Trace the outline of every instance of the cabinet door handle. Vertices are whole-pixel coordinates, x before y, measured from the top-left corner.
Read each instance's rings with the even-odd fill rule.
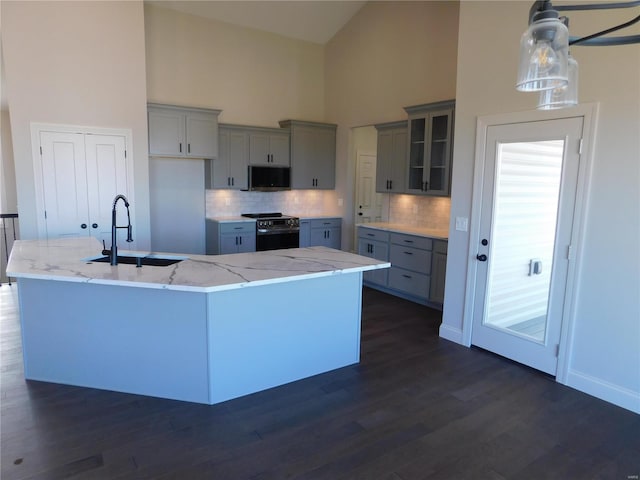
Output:
[[[242,245],[242,237],[238,237],[239,239],[239,244]]]
[[[235,184],[234,177],[231,177],[231,185],[234,186]]]
[[[190,143],[188,143],[188,152],[186,153],[190,153]]]
[[[407,243],[414,243],[412,242],[414,241],[410,240],[405,239],[404,242]]]
[[[412,254],[414,253],[405,251],[402,253],[409,255],[414,255]]]
[[[390,180],[389,183],[389,189],[390,189],[394,188],[392,186],[392,180]]]
[[[182,144],[180,141],[179,146],[179,152],[182,153]]]
[[[227,185],[230,186],[230,177],[228,177],[227,180]]]
[[[406,278],[410,279],[413,278],[409,275],[403,274],[402,276]]]
[[[368,233],[366,234],[369,236],[374,237],[375,235],[376,234]]]

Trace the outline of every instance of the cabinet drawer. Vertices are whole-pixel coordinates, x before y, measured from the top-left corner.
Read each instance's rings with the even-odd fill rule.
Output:
[[[256,228],[255,222],[240,222],[236,223],[220,223],[220,233],[224,234],[231,233],[236,233],[255,232]]]
[[[423,299],[427,298],[429,294],[430,282],[430,278],[429,276],[399,268],[392,266],[389,271],[389,275],[388,279],[389,283],[389,287]]]
[[[341,227],[342,219],[340,218],[328,218],[324,219],[311,219],[311,228],[324,228]]]
[[[433,242],[433,252],[436,253],[441,253],[446,255],[447,254],[448,242],[444,241],[439,241],[437,240]]]
[[[391,242],[395,244],[409,246],[426,250],[432,250],[433,239],[428,238],[398,233],[391,233]]]
[[[383,242],[389,242],[389,232],[374,229],[359,227],[358,230],[358,237],[373,240],[377,240]]]
[[[390,250],[390,261],[392,265],[424,274],[429,276],[431,269],[431,253],[430,251],[413,248],[395,244],[392,244]]]

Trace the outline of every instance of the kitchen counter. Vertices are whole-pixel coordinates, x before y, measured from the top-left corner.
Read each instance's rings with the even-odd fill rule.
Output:
[[[358,224],[359,226],[387,231],[391,231],[426,237],[435,239],[448,240],[448,230],[443,230],[412,226],[402,224],[398,224],[382,222],[372,222],[374,223]]]
[[[14,244],[7,271],[17,279],[25,378],[29,379],[209,404],[218,403],[359,362],[362,295],[362,271],[389,267],[390,263],[322,247],[212,256],[193,255],[174,265],[162,267],[99,263],[86,260],[100,255],[102,246],[92,238],[69,238],[54,240],[18,240]],[[149,252],[135,252],[140,257]]]
[[[340,274],[358,272],[381,268],[388,268],[390,264],[346,252],[320,247],[315,247],[224,255],[190,255],[168,254],[166,256],[186,259],[171,266],[161,267],[127,265],[123,264],[113,267],[108,263],[98,263],[87,260],[101,255],[102,244],[90,237],[49,240],[19,240],[15,241],[7,269],[8,274],[13,277],[149,288],[198,292],[212,292]],[[119,255],[146,256],[152,252],[129,252],[119,249]]]
[[[226,223],[247,222],[251,222],[255,223],[257,219],[248,217],[238,216],[224,216],[222,217],[207,217],[207,220],[211,220],[216,221],[222,223]]]

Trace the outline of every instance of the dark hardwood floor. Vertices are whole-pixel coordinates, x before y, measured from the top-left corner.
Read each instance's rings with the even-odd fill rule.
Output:
[[[637,479],[640,472],[640,416],[554,382],[550,377],[481,350],[465,348],[437,337],[441,313],[367,288],[364,293],[362,351],[360,364],[213,406],[23,380],[23,374],[16,286],[0,286],[1,360],[1,479],[27,479],[255,479],[479,479]]]

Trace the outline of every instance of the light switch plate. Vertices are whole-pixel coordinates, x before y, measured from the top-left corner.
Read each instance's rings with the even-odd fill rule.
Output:
[[[344,199],[340,198],[338,200],[338,206],[343,206],[343,200]]]
[[[457,231],[462,231],[466,232],[468,229],[468,218],[466,217],[456,217],[455,227]]]

